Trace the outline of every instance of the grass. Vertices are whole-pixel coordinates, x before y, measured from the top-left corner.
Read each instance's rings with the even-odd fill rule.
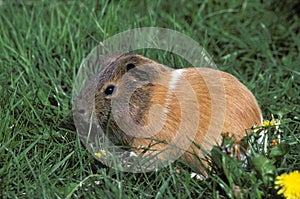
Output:
[[[300,21],[294,1],[224,1],[220,0],[196,2],[186,0],[170,3],[164,1],[139,3],[135,1],[60,1],[7,1],[3,0],[0,5],[0,165],[0,198],[64,198],[70,194],[72,198],[165,198],[233,198],[236,190],[242,190],[244,198],[277,198],[273,183],[275,176],[282,173],[300,169],[300,127]],[[265,156],[258,152],[258,157],[249,157],[250,166],[246,168],[241,167],[240,163],[221,152],[216,148],[213,156],[215,160],[212,171],[206,180],[200,181],[190,177],[190,167],[180,162],[153,173],[134,174],[118,172],[102,165],[89,154],[81,144],[77,136],[72,119],[71,93],[76,74],[82,60],[98,43],[115,34],[129,29],[146,26],[165,27],[182,32],[193,38],[206,49],[220,68],[238,77],[256,96],[266,119],[270,119],[272,114],[282,120],[281,131],[283,144],[275,157],[271,151]],[[158,54],[156,58],[161,62],[171,65],[170,59],[166,59]],[[256,162],[265,163],[264,167]],[[181,172],[175,172],[179,168]]]

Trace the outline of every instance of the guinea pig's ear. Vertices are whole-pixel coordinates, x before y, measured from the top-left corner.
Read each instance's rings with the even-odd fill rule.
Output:
[[[128,63],[127,65],[126,63],[125,69],[126,67],[126,72],[127,72],[132,69],[136,67],[136,65],[132,63]]]
[[[125,53],[120,52],[117,52],[109,54],[101,55],[103,54],[99,55],[98,59],[102,68],[103,68],[108,65],[109,65],[113,62],[118,58],[124,54]]]

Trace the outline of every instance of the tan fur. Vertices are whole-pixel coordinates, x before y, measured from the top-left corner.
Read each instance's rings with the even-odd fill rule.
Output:
[[[193,68],[179,69],[181,76],[174,83],[173,87],[176,92],[170,91],[169,85],[174,75],[174,70],[166,67],[158,63],[138,55],[123,55],[114,62],[102,70],[103,76],[98,85],[96,96],[96,112],[99,117],[99,122],[104,128],[107,124],[111,128],[117,143],[129,144],[134,147],[147,146],[154,144],[151,149],[162,149],[168,146],[167,143],[174,143],[180,147],[184,147],[186,143],[190,145],[187,150],[181,157],[200,170],[197,158],[190,153],[196,152],[201,159],[206,154],[199,151],[198,147],[193,144],[189,144],[188,139],[190,139],[206,151],[211,150],[212,146],[221,142],[221,133],[228,132],[234,134],[238,142],[245,134],[245,129],[252,127],[255,124],[260,124],[261,120],[261,112],[254,96],[246,87],[230,74],[207,68]],[[108,99],[116,99],[127,97],[128,93],[127,86],[131,82],[135,82],[140,77],[130,76],[126,77],[124,67],[129,62],[134,63],[136,67],[152,74],[150,79],[151,85],[143,85],[130,96],[130,118],[125,117],[126,113],[122,113],[122,110],[116,113],[116,118],[126,123],[133,119],[136,123],[146,126],[152,123],[149,128],[145,128],[145,137],[125,135],[113,119],[110,123],[101,116],[104,112],[108,114],[107,108],[111,108],[107,101],[102,97],[102,93],[107,84],[116,84],[118,91]],[[155,136],[150,133],[157,131],[156,123],[158,127],[161,121],[164,122]],[[103,72],[109,67],[115,67],[114,71],[110,73]],[[159,111],[151,111],[152,105],[157,105]],[[133,132],[138,130],[128,125],[127,130]],[[196,123],[192,121],[199,115],[199,119]],[[193,126],[196,125],[195,134],[193,138]],[[160,140],[166,143],[155,142],[155,140]],[[170,151],[175,150],[175,148],[166,148]],[[119,81],[123,75],[125,80]],[[183,137],[176,141],[177,137]],[[195,114],[195,110],[200,111]],[[161,158],[166,158],[164,154]]]

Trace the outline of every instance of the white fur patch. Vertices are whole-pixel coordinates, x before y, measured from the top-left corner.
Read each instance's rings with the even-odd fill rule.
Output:
[[[172,76],[169,84],[169,92],[175,89],[176,87],[176,85],[182,74],[183,70],[181,69],[177,70],[172,71],[171,76]]]
[[[164,111],[167,115],[169,111],[168,107],[171,103],[172,98],[171,100],[172,93],[176,88],[178,80],[180,79],[183,71],[184,70],[180,69],[172,71],[171,76],[171,78],[169,84],[167,97],[164,110]]]

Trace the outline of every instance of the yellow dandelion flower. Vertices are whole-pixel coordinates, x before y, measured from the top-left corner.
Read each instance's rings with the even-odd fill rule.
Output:
[[[101,158],[101,157],[106,155],[106,151],[104,149],[100,149],[100,151],[99,152],[95,152],[94,155],[99,158]]]
[[[283,194],[286,199],[300,199],[300,185],[299,187],[300,181],[300,175],[299,171],[296,170],[288,174],[285,173],[281,175],[276,177],[275,185],[275,189],[279,189],[277,193],[279,196],[279,194]]]
[[[273,116],[271,121],[269,120],[265,120],[262,125],[264,127],[266,127],[271,126],[271,127],[275,126],[279,126],[281,123],[282,122],[278,119],[275,120]]]
[[[271,146],[275,146],[278,145],[278,141],[276,139],[272,139],[271,142]]]
[[[269,120],[265,120],[262,125],[263,127],[267,127],[270,126],[270,121]]]

